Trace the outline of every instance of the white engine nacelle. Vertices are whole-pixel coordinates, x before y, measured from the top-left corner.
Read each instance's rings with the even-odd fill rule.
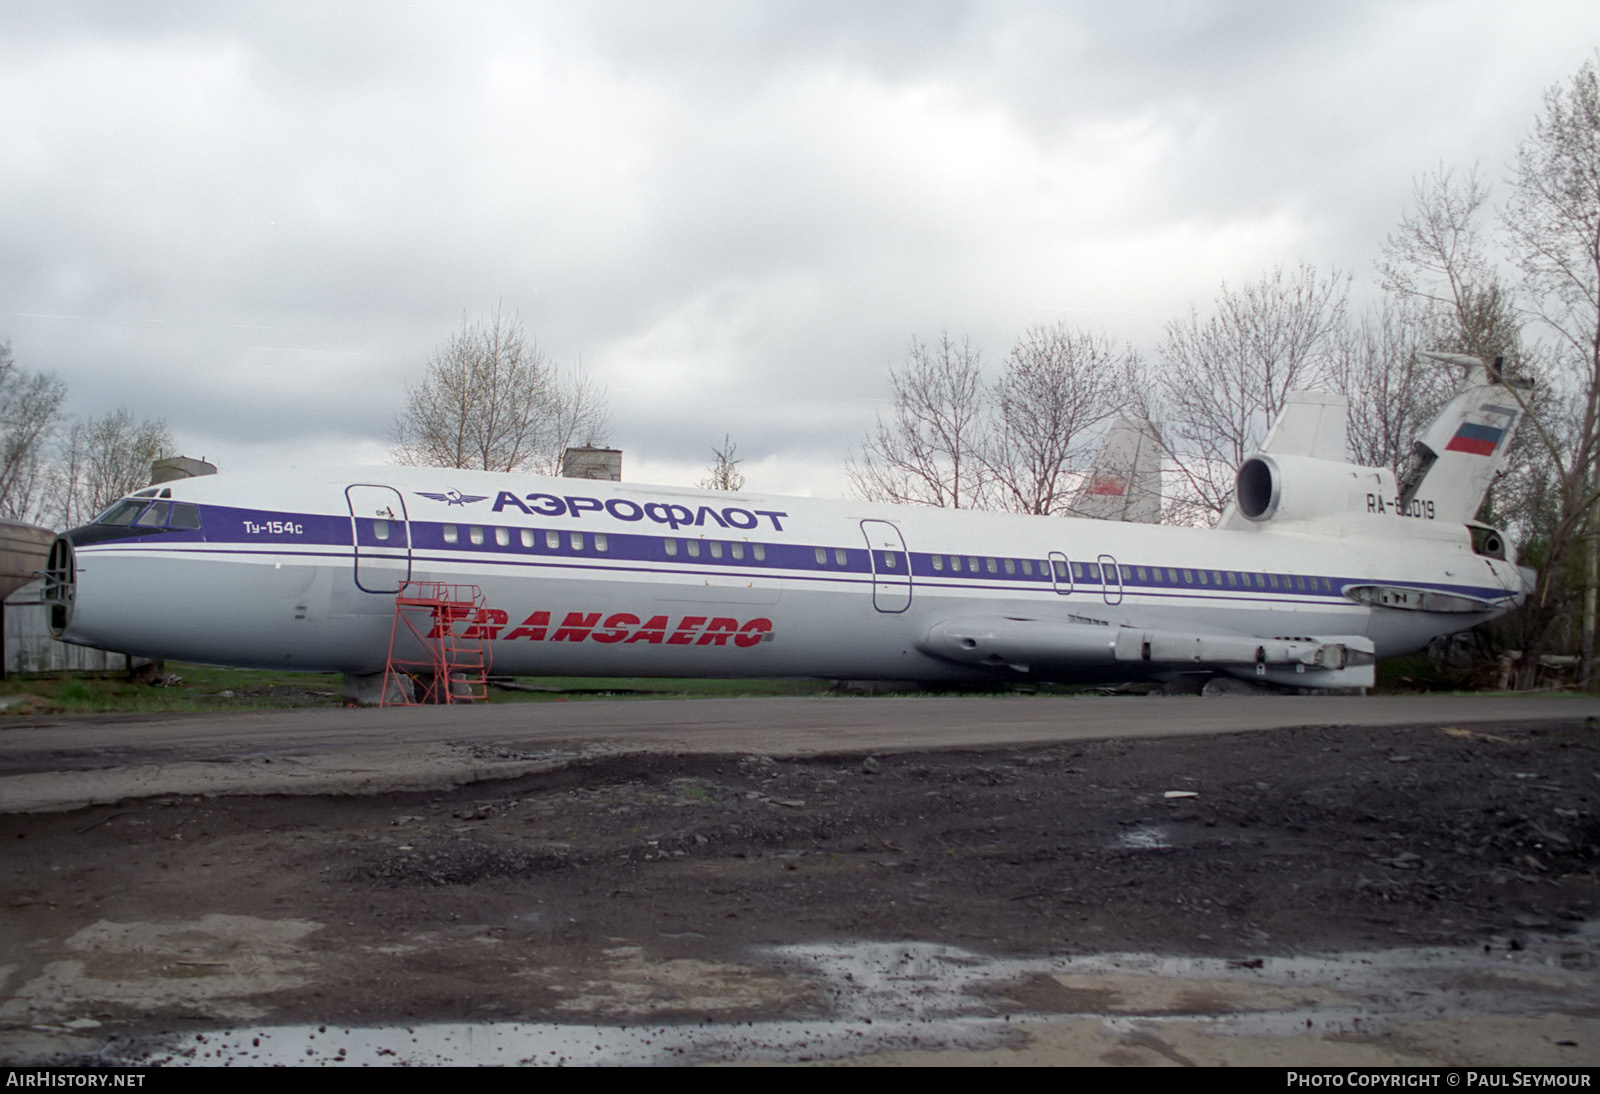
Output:
[[[1351,464],[1305,456],[1258,453],[1246,460],[1237,473],[1235,499],[1238,514],[1253,523],[1322,520],[1372,512],[1374,499],[1380,499],[1387,508],[1396,492],[1392,474],[1384,469],[1359,467]]]

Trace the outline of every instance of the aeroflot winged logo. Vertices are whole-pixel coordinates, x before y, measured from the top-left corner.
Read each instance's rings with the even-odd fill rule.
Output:
[[[488,495],[465,495],[453,488],[442,493],[417,491],[417,495],[431,500],[443,502],[452,506],[463,506],[485,500]]]
[[[655,501],[641,503],[624,497],[615,497],[605,500],[583,496],[559,496],[547,493],[530,493],[521,498],[509,491],[499,491],[491,510],[498,513],[511,509],[529,515],[581,518],[584,512],[605,513],[624,522],[647,521],[667,525],[674,530],[684,527],[719,527],[724,529],[751,530],[761,527],[761,518],[765,518],[773,531],[784,532],[783,520],[790,516],[786,511],[753,510],[735,506],[717,507],[703,504],[693,508],[684,504]],[[454,489],[443,493],[416,491],[417,496],[462,506],[484,500],[487,496],[464,495]]]

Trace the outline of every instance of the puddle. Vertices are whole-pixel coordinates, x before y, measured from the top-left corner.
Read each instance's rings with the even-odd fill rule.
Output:
[[[1122,833],[1115,842],[1115,846],[1126,849],[1144,850],[1153,849],[1166,849],[1172,846],[1168,839],[1167,831],[1163,827],[1146,825],[1132,828]]]
[[[866,943],[780,947],[753,955],[752,965],[821,986],[815,996],[830,1000],[830,1014],[807,1020],[673,1024],[464,1023],[362,1028],[330,1025],[241,1027],[123,1046],[103,1063],[190,1065],[622,1065],[824,1061],[878,1053],[1003,1050],[1004,1059],[1025,1062],[1016,1052],[1047,1028],[1073,1022],[1091,1028],[1095,1056],[1062,1062],[1142,1062],[1129,1053],[1148,1050],[1174,1061],[1216,1045],[1272,1037],[1275,1052],[1291,1037],[1347,1059],[1379,1051],[1363,1039],[1393,1028],[1446,1021],[1528,1023],[1555,1020],[1583,1025],[1586,1062],[1593,1062],[1600,1021],[1569,1016],[1596,1012],[1600,990],[1586,962],[1574,967],[1573,954],[1593,955],[1600,940],[1592,925],[1578,936],[1526,939],[1521,950],[1417,949],[1237,961],[1125,954],[1037,959],[1001,959],[939,945]]]

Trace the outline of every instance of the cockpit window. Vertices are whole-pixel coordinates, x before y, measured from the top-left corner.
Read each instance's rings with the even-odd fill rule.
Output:
[[[166,527],[170,507],[170,503],[162,502],[157,502],[149,505],[144,512],[135,519],[134,524],[139,527]]]
[[[93,522],[101,525],[188,530],[197,530],[202,527],[198,509],[194,504],[164,501],[148,502],[136,497],[117,502]]]
[[[145,506],[146,502],[126,499],[117,503],[104,512],[94,523],[119,526],[130,525]]]

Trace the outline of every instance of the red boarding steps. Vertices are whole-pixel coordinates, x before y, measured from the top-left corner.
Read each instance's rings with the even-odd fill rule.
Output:
[[[489,618],[480,586],[428,581],[403,582],[395,598],[395,613],[380,705],[426,705],[486,701],[488,654],[483,642],[481,625]],[[390,701],[391,682],[397,683],[400,700]],[[407,657],[397,656],[397,647],[407,653],[420,649],[420,654]]]

